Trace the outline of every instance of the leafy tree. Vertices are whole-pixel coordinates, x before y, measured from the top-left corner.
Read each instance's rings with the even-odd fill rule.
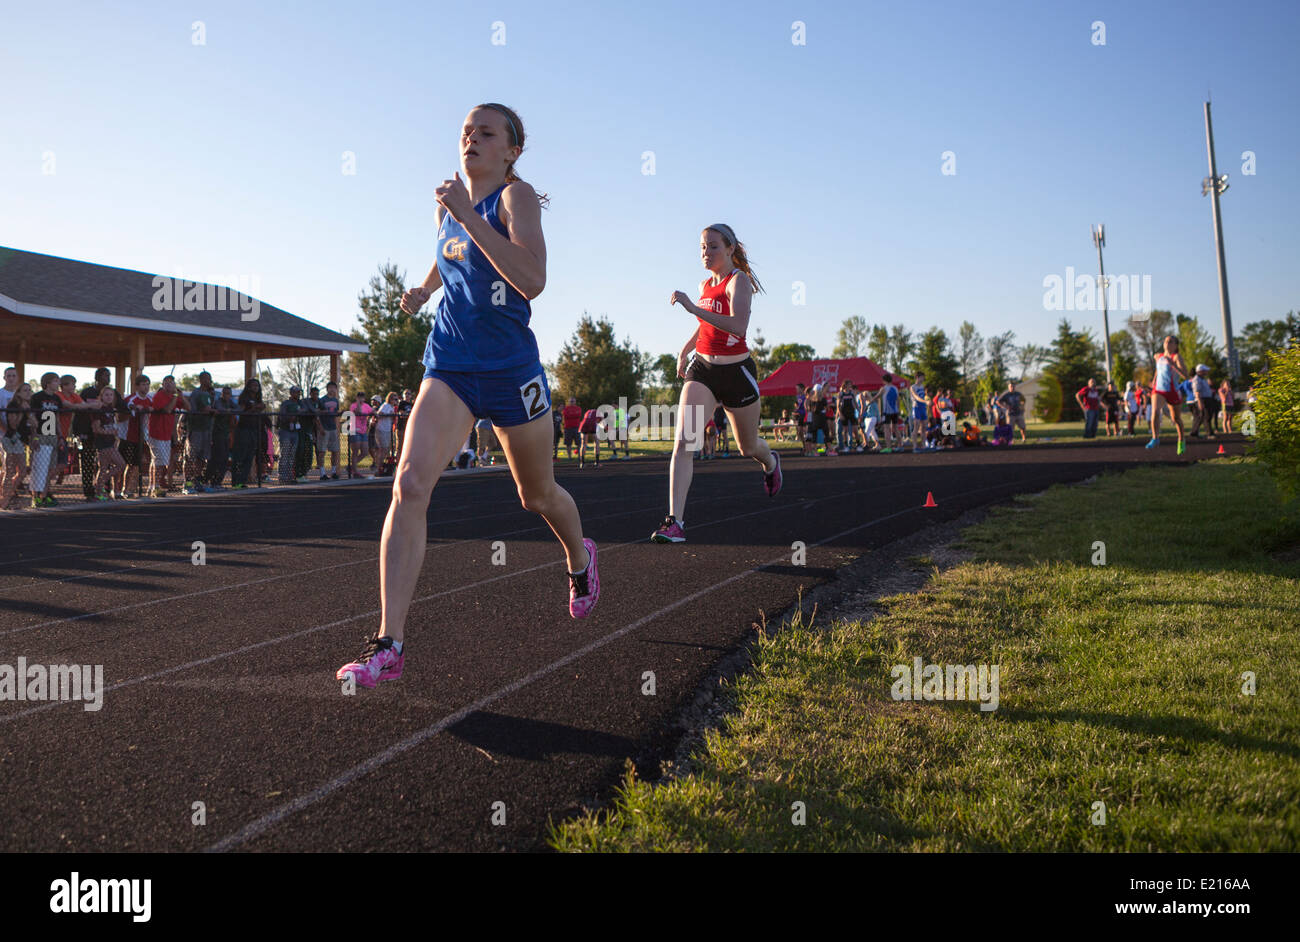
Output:
[[[1254,408],[1257,418],[1257,437],[1253,452],[1268,468],[1285,501],[1294,500],[1300,483],[1300,344],[1292,344],[1284,349],[1273,350],[1267,354],[1267,369],[1262,371],[1263,377],[1256,385],[1257,400]]]
[[[1174,331],[1174,320],[1171,311],[1157,309],[1149,312],[1144,316],[1134,315],[1128,319],[1127,326],[1136,343],[1138,360],[1151,365],[1155,356],[1162,351],[1163,338]]]
[[[1293,310],[1280,320],[1263,320],[1246,325],[1236,339],[1235,347],[1238,354],[1240,371],[1243,378],[1262,373],[1267,363],[1267,354],[1272,351],[1283,351],[1296,338],[1300,338],[1300,318]]]
[[[1007,376],[1009,369],[1009,359],[1014,352],[1014,339],[1015,335],[1013,331],[1007,331],[1001,334],[989,337],[986,342],[986,358],[985,372],[993,371],[996,375]]]
[[[1126,383],[1135,379],[1135,374],[1139,366],[1136,343],[1132,334],[1126,330],[1112,332],[1110,339],[1112,362],[1112,376],[1118,390],[1122,392],[1126,387]]]
[[[773,347],[771,354],[771,360],[774,370],[788,361],[804,361],[817,359],[816,352],[812,346],[800,343],[784,343]]]
[[[931,394],[938,389],[958,389],[960,380],[959,363],[956,357],[951,353],[949,340],[945,332],[936,326],[929,329],[920,338],[915,349],[915,358],[909,374],[913,376],[918,372],[924,372],[926,393]]]
[[[958,360],[961,378],[961,387],[957,394],[961,400],[969,402],[974,396],[974,389],[977,379],[977,373],[984,355],[984,341],[974,324],[968,321],[963,321],[959,328]]]
[[[873,325],[869,331],[867,343],[867,356],[880,366],[884,367],[889,353],[889,331],[885,325]]]
[[[620,396],[628,397],[629,403],[635,402],[643,380],[641,372],[644,365],[639,350],[626,340],[621,345],[616,342],[612,323],[605,316],[596,321],[585,311],[573,336],[562,348],[555,365],[558,388],[552,395],[565,398],[575,397],[584,409],[617,404]]]
[[[788,361],[804,361],[817,359],[816,351],[812,346],[800,343],[787,343],[778,345],[771,350],[771,361],[774,371]],[[761,415],[765,418],[778,418],[783,409],[793,409],[795,400],[793,396],[766,396],[762,398]]]
[[[844,320],[837,333],[836,344],[832,352],[832,358],[846,358],[860,356],[868,338],[870,329],[865,319],[860,316],[854,316]]]
[[[361,390],[368,395],[379,394],[408,387],[418,388],[424,374],[423,353],[434,320],[426,308],[409,316],[400,310],[400,302],[405,289],[405,274],[391,263],[384,263],[370,280],[367,291],[358,294],[362,325],[349,333],[353,338],[370,346],[369,354],[349,354],[341,371],[345,391],[349,396]]]
[[[1035,410],[1039,417],[1048,422],[1082,420],[1082,413],[1074,397],[1077,390],[1086,384],[1089,378],[1100,378],[1098,367],[1101,354],[1090,332],[1072,330],[1067,319],[1061,318],[1057,335],[1047,352],[1047,364],[1042,375],[1042,389],[1035,401]]]
[[[984,368],[977,380],[972,391],[973,404],[978,407],[985,403],[995,394],[999,394],[1004,391],[1011,376],[1008,360],[1014,349],[1013,341],[1015,336],[1013,330],[989,337],[986,342],[987,357]]]
[[[902,374],[905,365],[914,352],[915,347],[912,332],[906,329],[905,325],[897,324],[890,330],[888,347],[889,363],[889,371],[896,374]]]
[[[1210,381],[1217,385],[1227,373],[1215,339],[1199,322],[1196,317],[1179,314],[1176,319],[1180,353],[1189,370],[1194,370],[1198,364],[1204,364],[1210,367]]]
[[[297,384],[302,390],[305,399],[312,387],[318,387],[324,395],[324,388],[329,378],[329,361],[327,356],[307,356],[309,357],[288,358],[280,359],[278,377],[281,383],[286,389]],[[414,390],[417,386],[409,386]]]
[[[1035,368],[1047,358],[1047,350],[1037,344],[1027,343],[1016,347],[1011,348],[1014,356],[1014,360],[1018,367],[1017,374],[1017,382],[1025,382],[1033,372]]]
[[[278,408],[278,404],[289,397],[288,387],[277,380],[269,368],[263,367],[257,373],[263,396],[263,401],[271,408]]]

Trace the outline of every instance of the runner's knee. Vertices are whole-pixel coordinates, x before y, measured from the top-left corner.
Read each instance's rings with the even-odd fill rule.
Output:
[[[532,486],[519,485],[518,492],[522,507],[527,511],[543,515],[551,508],[555,493],[558,489],[558,485],[553,480],[549,488]]]
[[[393,489],[393,503],[401,509],[411,509],[416,512],[423,513],[428,504],[433,487],[433,481],[431,476],[420,472],[415,466],[403,463],[399,468],[394,480]]]

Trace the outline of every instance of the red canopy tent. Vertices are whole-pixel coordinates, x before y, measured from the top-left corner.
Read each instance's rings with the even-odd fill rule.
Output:
[[[759,383],[760,393],[765,396],[795,395],[797,383],[802,383],[809,387],[817,383],[841,386],[846,380],[851,381],[859,389],[873,391],[885,385],[882,376],[884,369],[867,357],[802,361],[788,361]],[[898,376],[893,376],[894,385],[904,388],[908,385],[908,381]]]

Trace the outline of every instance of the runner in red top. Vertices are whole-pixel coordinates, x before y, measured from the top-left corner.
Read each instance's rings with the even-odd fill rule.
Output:
[[[577,405],[575,397],[569,397],[566,405],[562,411],[565,444],[567,454],[570,460],[573,456],[573,450],[575,446],[580,446],[581,442],[579,428],[582,422],[583,410]]]
[[[684,379],[677,421],[677,436],[671,460],[669,515],[651,538],[657,543],[684,542],[684,508],[693,474],[692,453],[701,449],[707,421],[719,403],[726,410],[740,453],[757,461],[763,468],[766,494],[775,497],[783,485],[779,457],[758,434],[760,408],[757,367],[745,343],[753,293],[763,290],[750,266],[745,249],[729,226],[717,223],[701,232],[701,259],[711,275],[700,283],[698,304],[692,304],[686,292],[674,291],[669,304],[679,304],[700,321],[679,354],[678,375]]]

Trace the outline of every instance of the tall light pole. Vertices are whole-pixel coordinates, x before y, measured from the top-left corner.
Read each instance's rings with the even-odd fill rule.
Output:
[[[1099,269],[1098,288],[1103,303],[1103,323],[1106,377],[1108,383],[1112,381],[1112,361],[1108,322],[1108,304],[1106,279],[1104,273],[1103,255],[1102,250],[1105,244],[1104,233],[1104,223],[1091,227],[1092,239],[1097,248]]]
[[[1230,377],[1235,380],[1239,377],[1239,367],[1233,340],[1219,197],[1228,189],[1227,174],[1218,176],[1213,141],[1210,102],[1205,101],[1204,109],[1209,167],[1209,176],[1202,180],[1202,196],[1211,195],[1217,255],[1220,303],[1226,355]]]

